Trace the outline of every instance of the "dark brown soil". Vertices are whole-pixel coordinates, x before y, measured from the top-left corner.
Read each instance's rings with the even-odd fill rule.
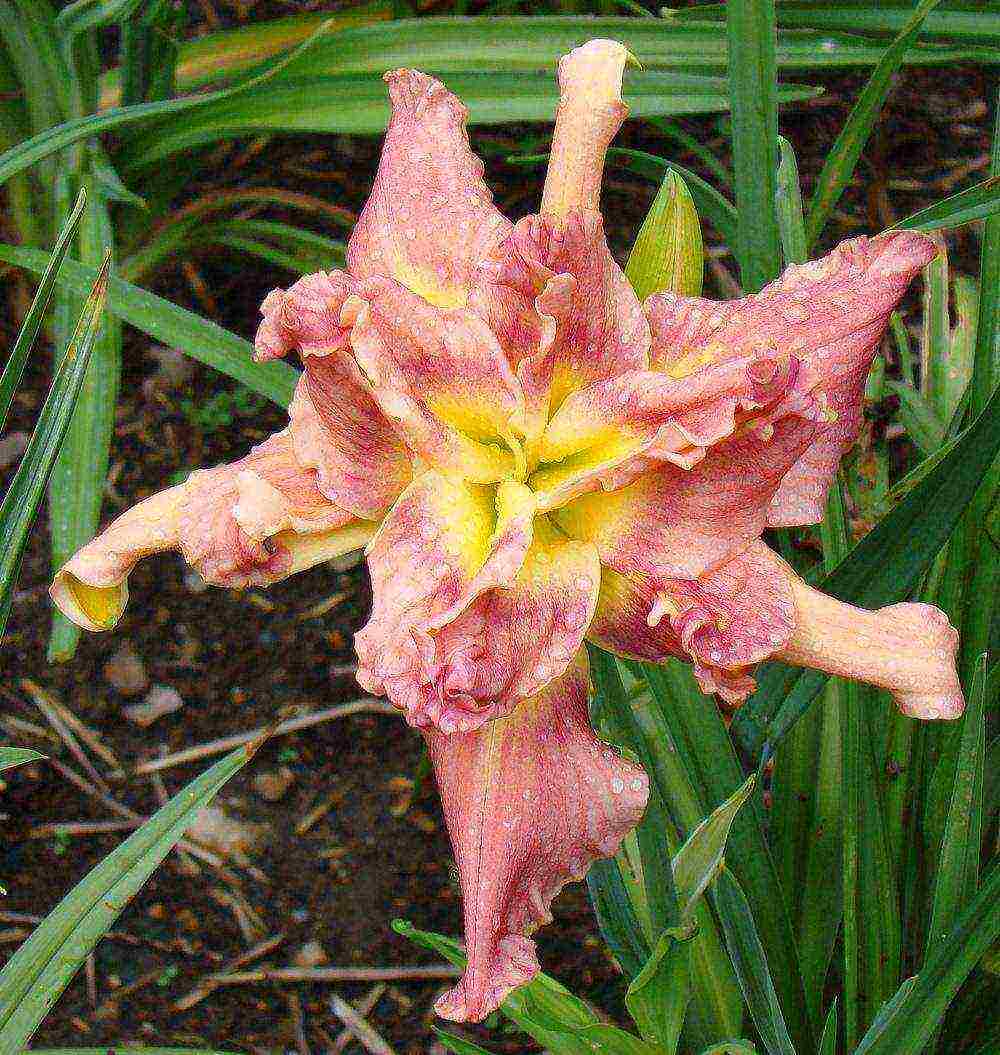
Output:
[[[106,940],[97,948],[92,994],[83,976],[74,980],[36,1037],[37,1046],[141,1042],[272,1053],[304,1050],[295,1034],[298,1015],[311,1052],[330,1051],[339,1025],[327,1006],[328,986],[266,983],[219,989],[186,1012],[172,1007],[201,978],[267,935],[284,934],[284,940],[262,963],[285,967],[305,942],[319,940],[333,966],[423,964],[431,958],[391,932],[389,920],[401,915],[428,929],[460,933],[460,906],[437,801],[432,789],[401,809],[420,760],[419,740],[397,718],[359,714],[273,741],[218,797],[227,812],[265,826],[266,842],[249,863],[189,875],[174,854],[121,917],[120,928],[139,941]],[[368,590],[364,568],[317,569],[267,591],[240,596],[212,589],[194,593],[178,558],[156,557],[133,574],[131,607],[114,635],[84,638],[72,663],[46,664],[48,555],[44,516],[33,533],[10,623],[0,646],[0,715],[45,728],[43,737],[18,732],[12,739],[80,769],[50,732],[22,679],[31,679],[74,710],[129,769],[141,760],[269,723],[287,707],[318,708],[361,695],[350,674],[352,633],[366,618]],[[838,236],[884,226],[922,204],[981,179],[987,161],[990,87],[981,70],[908,71],[838,216]],[[141,382],[153,372],[146,338],[130,332],[105,513],[108,518],[186,469],[233,458],[284,422],[275,408],[254,409],[214,432],[194,424],[182,401],[200,403],[232,383],[200,367],[184,390],[146,398]],[[36,838],[33,829],[54,822],[114,819],[104,805],[81,794],[52,766],[41,762],[6,775],[0,879],[9,891],[0,912],[44,915],[123,835]],[[291,186],[355,210],[362,204],[377,161],[377,143],[332,137],[272,141],[263,152],[246,152],[246,143],[218,149],[208,172],[226,175],[194,184],[178,205],[222,184]],[[208,253],[158,277],[157,291],[251,337],[262,295],[290,277],[228,256]],[[556,905],[556,923],[541,935],[543,964],[575,990],[614,1009],[617,972],[602,950],[582,887],[567,891]],[[794,141],[808,188],[864,79],[853,76],[828,81],[829,96],[784,114],[783,131]],[[104,678],[103,664],[126,637],[143,659],[151,681],[178,689],[185,707],[143,730],[122,718],[127,701]],[[434,1044],[429,1009],[439,983],[390,986],[369,1018],[399,1053],[427,1052]],[[500,202],[512,216],[524,214],[536,204],[541,176],[502,163],[523,137],[507,130],[476,135]],[[612,171],[604,200],[609,232],[618,254],[631,240],[654,190],[650,185]],[[32,364],[10,428],[29,430],[49,379],[43,354]],[[116,799],[144,815],[158,807],[157,788],[147,776],[111,784]],[[281,802],[265,802],[253,787],[255,775],[288,765],[296,779]],[[632,125],[622,141],[701,167],[661,138]],[[719,118],[680,122],[727,161]],[[469,1030],[499,1053],[535,1050],[522,1036]],[[164,772],[165,793],[172,794],[209,764],[207,760]],[[953,259],[972,270],[977,241],[966,231],[952,237]],[[0,958],[16,948],[22,924],[0,915]],[[302,836],[294,830],[307,812],[333,793],[333,807]],[[243,933],[231,904],[234,892],[256,919],[256,934]],[[303,613],[335,593],[343,597],[326,615],[303,618]],[[342,985],[335,990],[351,1000],[365,995],[369,985]],[[144,981],[117,1001],[115,993]]]

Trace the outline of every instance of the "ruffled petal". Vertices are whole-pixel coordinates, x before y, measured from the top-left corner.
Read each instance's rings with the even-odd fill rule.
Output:
[[[675,579],[653,580],[646,576],[623,576],[608,567],[603,569],[601,595],[588,637],[600,646],[629,657],[657,663],[674,656],[690,661],[703,692],[717,694],[730,703],[742,702],[756,687],[748,669],[787,645],[794,628],[794,608],[790,586],[761,543],[756,544],[713,571],[691,580]]]
[[[524,459],[515,431],[523,416],[523,399],[519,385],[491,331],[478,316],[467,310],[441,311],[390,279],[372,279],[358,286],[358,294],[346,300],[341,319],[349,327],[352,351],[382,411],[393,421],[413,451],[427,463],[447,473],[482,483],[493,482],[516,473]]]
[[[818,421],[813,446],[775,500],[769,523],[786,526],[813,523],[821,519],[827,491],[841,455],[853,444],[860,426],[864,383],[888,321],[914,276],[937,254],[935,244],[925,236],[914,232],[896,232],[844,242],[821,260],[792,267],[757,295],[722,303],[661,293],[648,299],[645,306],[653,336],[651,365],[670,377],[695,383],[702,371],[749,359],[798,363],[794,386],[802,415]]]
[[[386,73],[392,112],[372,193],[352,234],[348,250],[348,268],[355,277],[390,276],[427,301],[440,307],[454,308],[465,304],[475,267],[506,234],[511,224],[493,207],[491,194],[483,180],[483,165],[471,151],[465,125],[468,111],[439,81],[416,71],[403,69]]]
[[[352,359],[337,354],[321,358],[309,356],[289,410],[291,435],[297,460],[304,466],[316,470],[316,486],[331,501],[359,517],[376,520],[381,518],[412,478],[410,458],[405,445],[375,401]]]
[[[526,435],[537,438],[549,417],[571,393],[593,382],[647,367],[650,338],[646,321],[634,292],[607,247],[599,213],[574,211],[561,221],[552,216],[531,216],[521,219],[484,268],[470,304],[487,319],[520,379],[527,406]]]
[[[784,661],[876,685],[891,692],[902,714],[921,719],[955,719],[964,712],[964,699],[955,664],[959,635],[939,608],[926,604],[903,602],[869,612],[815,591],[774,554],[766,550],[766,557],[786,576],[793,598],[795,613],[794,631],[788,643],[776,654]]]
[[[704,459],[688,471],[669,463],[657,463],[625,486],[611,492],[596,492],[579,497],[549,514],[553,520],[568,536],[596,543],[603,563],[623,574],[645,576],[657,581],[669,578],[693,579],[724,563],[761,535],[769,505],[783,476],[810,443],[811,434],[799,419],[793,417],[747,427],[731,438],[710,448]]]
[[[513,583],[530,547],[535,504],[529,489],[510,481],[496,488],[449,479],[431,470],[416,479],[393,506],[370,546],[368,556],[374,596],[371,619],[354,639],[359,660],[358,681],[370,691],[388,695],[391,701],[405,711],[408,722],[419,727],[435,721],[440,713],[437,701],[426,682],[424,671],[428,656],[428,637],[458,617],[483,591]]]
[[[314,273],[303,277],[286,290],[276,289],[271,291],[261,305],[262,319],[255,338],[255,359],[262,361],[283,357],[296,350],[305,361],[308,356],[325,357],[348,347],[347,331],[340,321],[340,312],[344,301],[357,285],[350,276],[340,271]]]
[[[423,655],[421,692],[426,713],[442,732],[469,731],[493,719],[506,716],[523,700],[537,694],[553,679],[561,675],[579,649],[596,605],[600,580],[600,565],[594,545],[561,539],[540,521],[535,522],[533,543],[513,584],[484,592],[450,623],[417,639]]]
[[[588,675],[582,655],[564,676],[510,715],[469,733],[446,735],[433,730],[426,735],[461,879],[468,964],[461,982],[437,1002],[436,1009],[441,1016],[456,1021],[480,1020],[495,1009],[512,989],[530,980],[539,969],[534,943],[526,934],[550,920],[550,904],[566,882],[583,878],[592,860],[615,853],[622,839],[642,818],[648,795],[648,779],[640,767],[625,760],[593,734],[587,712]]]
[[[268,584],[366,544],[376,525],[355,519],[349,512],[331,503],[318,489],[314,472],[301,466],[294,457],[290,435],[287,431],[270,438],[237,463],[193,472],[186,482],[144,500],[115,520],[101,535],[77,552],[57,574],[50,591],[55,604],[72,620],[88,630],[108,630],[118,621],[127,603],[127,577],[140,559],[154,553],[177,548],[210,584],[233,587]]]

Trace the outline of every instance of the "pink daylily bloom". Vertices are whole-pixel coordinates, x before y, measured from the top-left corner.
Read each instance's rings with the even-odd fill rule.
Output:
[[[820,261],[794,268],[758,295],[723,303],[662,293],[640,304],[607,247],[598,205],[605,150],[627,114],[620,94],[626,51],[619,43],[592,40],[559,62],[560,101],[541,211],[512,225],[495,208],[465,131],[466,109],[438,81],[412,70],[386,74],[393,110],[373,191],[350,242],[347,270],[311,275],[267,297],[256,344],[260,360],[297,352],[304,366],[286,429],[233,465],[212,469],[135,506],[71,559],[55,578],[52,598],[72,618],[93,631],[114,625],[125,604],[127,575],[140,557],[176,548],[211,582],[227,586],[263,585],[353,548],[366,547],[374,594],[371,619],[356,637],[361,685],[388,696],[428,742],[461,875],[469,964],[461,983],[437,1005],[446,1018],[478,1020],[539,969],[528,931],[545,921],[557,890],[615,848],[641,817],[649,787],[644,773],[594,737],[587,718],[585,638],[624,656],[656,662],[675,656],[690,662],[704,690],[738,703],[754,689],[752,667],[770,656],[868,682],[891,691],[904,713],[920,718],[955,718],[964,706],[954,664],[957,635],[937,608],[905,603],[868,613],[816,593],[760,541],[765,528],[817,523],[836,467],[859,431],[864,381],[891,312],[936,248],[919,233],[893,233],[846,242]]]

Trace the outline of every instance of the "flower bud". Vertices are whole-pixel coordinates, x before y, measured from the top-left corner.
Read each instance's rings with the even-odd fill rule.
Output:
[[[704,265],[703,242],[699,218],[692,198],[682,178],[671,169],[665,177],[635,240],[626,268],[626,274],[641,301],[652,294],[666,291],[697,297],[702,292]]]

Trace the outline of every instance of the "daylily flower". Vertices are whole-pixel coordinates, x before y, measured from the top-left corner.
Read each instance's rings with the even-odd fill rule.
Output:
[[[374,593],[372,617],[356,637],[361,685],[389,697],[428,740],[463,885],[468,970],[437,1010],[449,1019],[480,1019],[539,968],[528,930],[547,920],[553,896],[598,856],[611,854],[643,814],[647,776],[596,738],[588,722],[585,638],[616,653],[655,662],[676,656],[691,662],[704,691],[738,702],[753,689],[752,666],[772,656],[889,689],[906,715],[955,718],[964,706],[953,663],[957,636],[938,609],[914,603],[865,612],[815,592],[760,541],[764,528],[818,522],[833,473],[859,430],[864,381],[890,313],[935,247],[921,234],[895,233],[849,241],[818,262],[791,269],[757,296],[719,303],[660,292],[640,304],[607,247],[598,208],[605,151],[627,113],[620,94],[626,51],[619,43],[594,40],[561,59],[559,108],[540,212],[512,224],[495,209],[465,130],[466,109],[437,80],[409,69],[386,74],[393,109],[373,193],[350,240],[347,270],[311,275],[267,297],[256,344],[260,360],[298,352],[304,365],[286,428],[236,463],[202,472],[126,512],[61,570],[51,590],[58,606],[89,630],[109,628],[124,608],[128,572],[143,555],[175,547],[211,582],[227,586],[263,585],[365,544]]]

